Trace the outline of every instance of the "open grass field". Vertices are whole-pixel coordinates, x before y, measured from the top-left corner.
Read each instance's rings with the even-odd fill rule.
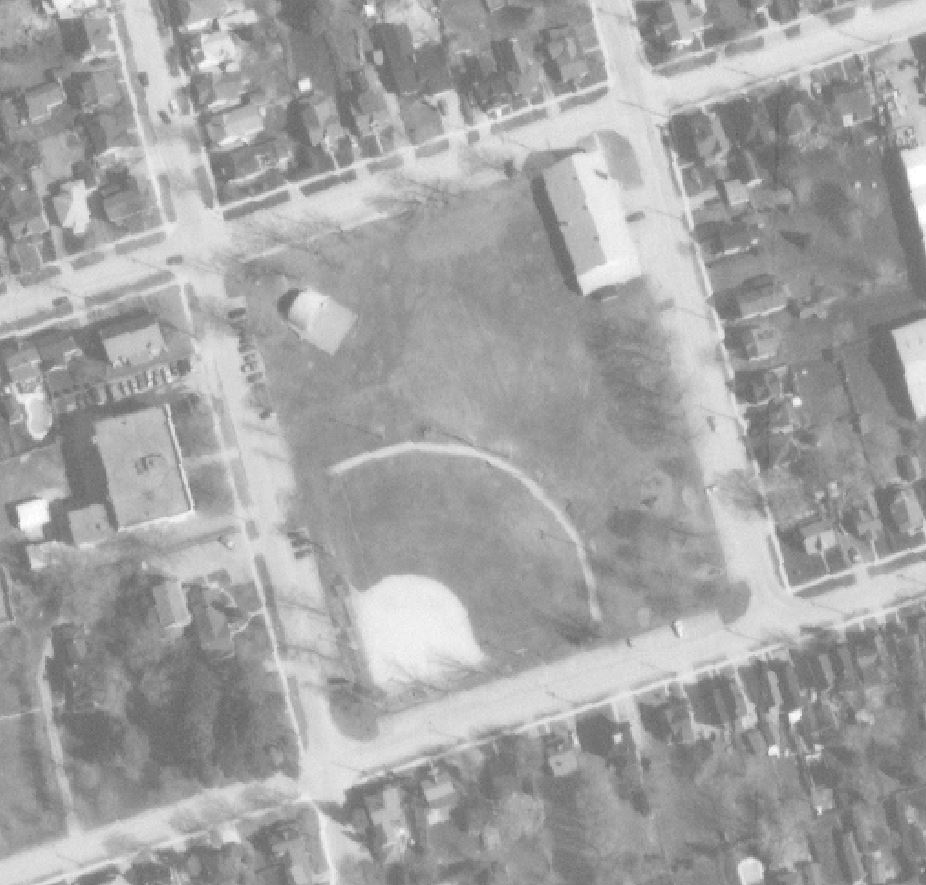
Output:
[[[356,551],[348,577],[353,585],[365,589],[390,574],[424,574],[446,583],[466,604],[477,640],[487,651],[552,648],[562,645],[571,627],[588,621],[587,594],[578,562],[559,526],[516,480],[480,462],[444,456],[408,455],[354,469],[339,480],[334,502],[350,509],[348,529],[354,538]]]
[[[0,720],[0,795],[4,796],[0,808],[0,857],[63,832],[63,821],[42,714],[37,712]]]
[[[542,516],[508,480],[474,465],[439,468],[423,461],[364,468],[381,473],[344,477],[356,521],[360,515],[363,531],[351,533],[340,484],[322,481],[326,468],[360,452],[407,440],[472,444],[507,458],[534,479],[567,512],[584,539],[598,582],[606,637],[626,636],[652,623],[715,603],[720,587],[708,578],[719,557],[656,310],[645,290],[603,304],[577,298],[563,282],[528,181],[519,180],[323,241],[317,249],[293,248],[250,270],[260,277],[228,288],[248,295],[253,324],[266,362],[271,394],[290,445],[303,494],[292,509],[321,536],[333,534],[339,569],[362,577],[365,556],[375,563],[368,576],[411,562],[443,569],[442,579],[453,589],[474,588],[465,602],[474,621],[492,617],[481,608],[525,569],[532,578],[495,602],[509,613],[544,610],[574,596],[576,556],[572,545],[540,536]],[[355,334],[332,359],[298,341],[276,316],[276,300],[286,288],[311,284],[352,308],[360,316]],[[537,630],[538,654],[556,654],[544,630]],[[453,516],[459,534],[435,527]],[[460,537],[481,549],[460,550]],[[404,489],[399,471],[412,472]]]

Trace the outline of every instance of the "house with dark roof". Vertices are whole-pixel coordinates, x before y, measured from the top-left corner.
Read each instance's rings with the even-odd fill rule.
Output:
[[[148,199],[136,188],[126,188],[104,195],[102,201],[102,207],[104,215],[109,222],[118,227],[126,227],[128,223],[143,213],[148,210]]]
[[[8,190],[7,195],[11,206],[6,218],[12,240],[32,240],[44,234],[50,229],[40,197],[36,191],[30,176],[16,181]]]
[[[370,29],[370,37],[375,50],[381,57],[381,69],[383,85],[390,91],[403,96],[415,92],[418,86],[415,68],[415,55],[411,32],[408,25],[383,22],[376,22]]]
[[[460,797],[449,773],[445,771],[430,775],[421,781],[420,787],[424,803],[426,807],[427,822],[428,826],[449,822],[451,813],[460,803]]]
[[[282,136],[268,136],[249,144],[241,145],[230,150],[218,153],[212,157],[212,168],[217,179],[229,182],[234,181],[243,181],[263,174],[271,170],[283,172],[288,170],[293,160],[293,150],[287,139]]]
[[[436,95],[453,90],[454,86],[448,62],[446,51],[441,43],[432,40],[419,46],[414,50],[415,72],[420,90],[428,95]]]
[[[224,658],[232,656],[235,651],[234,641],[229,622],[222,604],[223,597],[219,589],[209,584],[197,584],[189,587],[189,607],[194,631],[201,651],[211,657]]]
[[[88,14],[77,17],[60,17],[58,21],[64,52],[83,62],[112,57],[118,53],[113,36],[109,17],[105,15],[94,15]]]
[[[416,100],[409,102],[402,102],[400,109],[400,114],[405,132],[411,144],[421,144],[441,135],[444,131],[442,119],[438,110],[422,101]]]
[[[206,129],[210,142],[214,145],[224,147],[251,140],[263,132],[265,127],[264,117],[258,104],[246,104],[239,107],[213,114],[209,118],[206,123]]]
[[[242,103],[250,85],[250,80],[241,72],[222,72],[206,70],[201,72],[196,72],[191,76],[190,87],[191,100],[197,109],[213,112],[234,107]]]
[[[316,92],[309,96],[299,98],[294,101],[292,107],[295,118],[297,134],[303,140],[314,147],[327,141],[333,143],[343,136],[344,130],[341,124],[335,101],[332,97]]]
[[[68,79],[67,84],[68,95],[71,104],[85,111],[101,107],[112,107],[118,104],[123,97],[116,70],[110,67],[101,67],[90,70],[74,72]]]
[[[787,283],[779,280],[769,274],[762,274],[748,279],[741,283],[733,299],[734,310],[738,319],[747,320],[770,316],[787,309],[791,296],[790,289]]]
[[[589,74],[589,67],[583,50],[574,30],[571,26],[558,26],[544,29],[541,33],[541,44],[548,71],[555,81],[564,84],[577,84]]]
[[[26,89],[23,94],[23,98],[27,120],[32,124],[42,123],[50,119],[56,110],[64,106],[67,101],[65,91],[59,82],[53,80]]]
[[[860,539],[872,544],[883,533],[883,527],[876,502],[870,495],[865,498],[849,504],[843,515],[843,522],[851,533]]]

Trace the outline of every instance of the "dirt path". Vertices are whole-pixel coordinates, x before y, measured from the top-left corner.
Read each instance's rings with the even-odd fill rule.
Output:
[[[427,454],[466,458],[483,462],[507,474],[522,484],[537,502],[548,510],[574,546],[586,587],[590,617],[597,623],[601,623],[602,617],[595,576],[589,563],[584,543],[577,529],[562,508],[551,499],[541,486],[521,469],[507,460],[490,452],[462,444],[409,441],[388,446],[346,459],[328,468],[329,475],[338,476],[365,464],[408,454]]]

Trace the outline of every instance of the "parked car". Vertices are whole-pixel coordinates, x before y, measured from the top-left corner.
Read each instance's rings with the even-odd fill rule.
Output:
[[[249,384],[253,384],[259,381],[263,380],[263,373],[259,372],[255,372],[246,376],[246,380]]]
[[[234,308],[228,311],[226,316],[229,320],[233,320],[245,317],[247,312],[246,307],[237,307],[239,308]]]
[[[259,419],[263,421],[263,420],[267,420],[274,415],[274,410],[271,408],[264,408],[259,414]]]

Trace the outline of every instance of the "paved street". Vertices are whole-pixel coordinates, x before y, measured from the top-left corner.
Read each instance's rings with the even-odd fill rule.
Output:
[[[249,400],[232,331],[212,330],[201,343],[209,383],[224,402],[236,438],[225,440],[225,453],[237,451],[244,467],[249,502],[238,501],[239,517],[254,520],[261,529],[249,552],[266,562],[286,635],[280,639],[315,651],[297,662],[286,662],[276,646],[275,658],[297,689],[308,727],[301,784],[275,778],[267,788],[332,801],[359,776],[408,762],[429,751],[467,742],[496,729],[512,728],[606,698],[619,698],[641,686],[741,658],[809,627],[830,625],[889,606],[926,589],[926,564],[906,569],[903,576],[887,576],[805,601],[793,598],[781,585],[770,555],[775,536],[765,518],[746,515],[720,493],[710,497],[730,574],[749,581],[753,597],[745,616],[726,628],[708,617],[679,638],[665,629],[635,641],[633,647],[600,648],[385,717],[379,738],[366,744],[343,738],[332,724],[325,695],[326,655],[334,646],[333,632],[324,615],[324,593],[313,558],[295,561],[282,528],[294,481],[286,446],[274,419],[261,421]],[[875,13],[863,10],[851,22],[833,28],[819,21],[803,28],[799,39],[774,42],[759,52],[669,80],[642,68],[629,0],[602,0],[596,10],[613,89],[606,98],[504,135],[482,137],[478,148],[486,157],[523,159],[530,151],[573,146],[585,133],[614,128],[632,142],[645,184],[627,195],[627,207],[647,214],[633,229],[657,299],[667,305],[662,317],[673,344],[671,356],[678,378],[691,381],[686,400],[691,437],[703,467],[705,486],[719,484],[732,470],[749,471],[722,363],[717,358],[717,325],[705,305],[703,281],[692,254],[685,215],[657,129],[670,108],[704,101],[790,71],[926,28],[926,3],[906,2]],[[156,121],[157,111],[166,107],[180,81],[169,74],[148,0],[129,0],[125,7],[132,54],[149,79],[147,97],[154,119],[149,158],[153,174],[169,174],[177,218],[164,242],[83,270],[65,269],[52,285],[11,292],[3,301],[3,319],[32,315],[65,291],[79,310],[86,296],[164,268],[167,256],[182,253],[185,262],[174,270],[203,303],[225,313],[224,270],[232,252],[258,254],[274,247],[268,224],[294,238],[318,237],[335,225],[347,229],[380,216],[389,196],[406,185],[386,175],[369,175],[309,198],[298,197],[264,215],[229,223],[204,205],[194,180],[204,156],[190,151],[191,117],[166,125]],[[178,818],[204,818],[217,808],[241,810],[252,787],[234,785],[106,827],[69,836],[0,861],[0,883],[32,882],[112,855],[114,845],[152,844],[178,836]],[[496,164],[485,163],[472,175],[472,149],[460,135],[445,154],[417,162],[413,174],[477,189],[501,178]]]

